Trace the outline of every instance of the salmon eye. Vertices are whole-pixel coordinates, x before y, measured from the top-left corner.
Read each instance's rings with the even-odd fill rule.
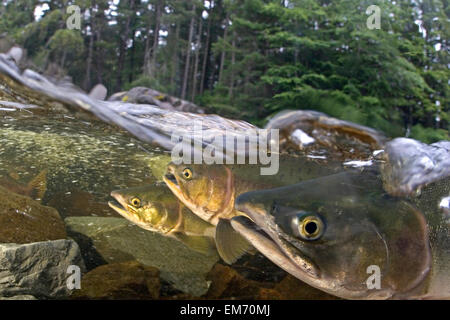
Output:
[[[305,221],[302,225],[303,230],[302,230],[304,235],[305,235],[308,237],[313,237],[317,235],[319,231],[319,225],[317,221],[313,220],[307,220],[309,221]]]
[[[319,216],[315,215],[307,214],[300,214],[293,218],[293,229],[294,234],[305,240],[317,240],[323,235],[324,231],[324,224],[322,220]]]
[[[139,198],[136,197],[134,198],[130,201],[131,205],[133,205],[135,207],[139,208],[141,204],[141,202]]]
[[[191,179],[192,177],[192,173],[191,169],[187,168],[185,168],[182,173],[184,178],[187,180]]]

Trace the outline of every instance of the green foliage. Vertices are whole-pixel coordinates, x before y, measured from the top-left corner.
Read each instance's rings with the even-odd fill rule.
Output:
[[[347,0],[343,1],[313,0],[226,0],[206,1],[152,0],[122,0],[114,7],[109,0],[3,0],[0,9],[0,33],[5,32],[26,49],[29,57],[44,70],[56,65],[67,72],[77,84],[88,90],[97,82],[103,82],[109,90],[127,90],[136,86],[143,86],[180,96],[184,83],[188,97],[212,112],[262,125],[268,116],[285,109],[311,109],[321,111],[333,116],[379,129],[391,136],[401,136],[410,131],[412,137],[428,142],[448,138],[450,95],[449,47],[450,29],[448,6],[444,0]],[[77,3],[82,9],[82,30],[66,30],[66,6]],[[372,4],[381,8],[381,29],[368,30],[366,10]],[[34,8],[43,1],[50,7],[39,21],[34,21]],[[154,34],[158,18],[160,22],[158,38]],[[192,43],[188,44],[193,16]],[[164,8],[161,13],[156,10],[160,4]],[[145,68],[151,62],[151,68]]]
[[[43,45],[47,46],[48,42],[53,35],[58,31],[59,31],[63,22],[62,18],[63,18],[62,12],[59,10],[54,10],[47,15],[38,22],[33,22],[26,25],[21,31],[16,33],[16,38],[19,44],[20,44],[27,50],[29,55],[32,56],[39,52]]]
[[[19,31],[26,25],[34,21],[34,10],[39,1],[40,0],[22,0],[6,1],[4,0],[0,2],[0,33],[7,32],[11,35]]]
[[[62,29],[58,29],[49,40],[49,47],[51,51],[60,53],[65,51],[69,51],[75,55],[81,54],[84,50],[84,42],[82,37],[79,32],[74,30]]]
[[[422,141],[426,143],[433,143],[442,140],[448,140],[450,139],[448,131],[443,129],[424,128],[421,124],[416,124],[418,125],[413,126],[411,130],[411,137],[418,140]]]

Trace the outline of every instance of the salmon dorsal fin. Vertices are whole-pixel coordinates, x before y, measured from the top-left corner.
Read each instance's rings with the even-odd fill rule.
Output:
[[[231,264],[238,260],[241,257],[248,252],[253,251],[253,246],[231,226],[230,220],[226,219],[219,219],[216,229],[216,233],[215,238],[216,242],[216,246],[220,256],[226,263]]]
[[[30,192],[30,195],[35,199],[42,199],[47,189],[47,170],[43,170],[35,177],[28,183],[27,188]]]

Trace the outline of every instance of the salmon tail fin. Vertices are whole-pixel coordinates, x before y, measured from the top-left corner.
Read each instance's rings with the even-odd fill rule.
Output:
[[[35,177],[28,183],[28,188],[34,199],[37,199],[41,200],[44,196],[47,189],[47,170],[43,170]]]

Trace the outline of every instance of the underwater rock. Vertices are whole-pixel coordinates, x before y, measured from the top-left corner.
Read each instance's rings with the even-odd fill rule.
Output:
[[[150,231],[144,230],[122,218],[90,217],[71,217],[65,219],[68,234],[79,244],[88,269],[94,268],[102,264],[131,261],[136,260],[145,265],[155,267],[160,270],[162,279],[170,283],[177,289],[195,296],[202,296],[208,289],[208,284],[205,278],[207,274],[218,259],[217,254],[207,256],[191,249],[175,239],[169,238]]]
[[[340,300],[339,298],[328,294],[305,283],[300,280],[289,274],[280,282],[273,288],[281,295],[282,299],[287,300]]]
[[[211,281],[211,284],[205,298],[210,299],[248,299],[261,300],[272,299],[274,300],[281,299],[281,294],[272,288],[273,284],[246,279],[235,270],[228,266],[220,264],[216,264],[213,269],[209,273],[207,279]]]
[[[253,254],[247,254],[243,256],[232,265],[232,268],[238,272],[242,276],[247,279],[257,281],[259,282],[276,283],[280,282],[286,276],[286,272],[264,256],[260,252]]]
[[[66,284],[67,278],[71,275],[67,273],[69,265],[77,265],[82,273],[85,269],[78,245],[73,240],[57,240],[53,241],[38,242],[27,244],[0,244],[0,296],[9,297],[21,295],[30,295],[40,298],[66,298],[71,293]]]
[[[142,300],[155,299],[159,298],[161,285],[159,275],[159,270],[153,267],[144,265],[136,261],[128,261],[130,262],[114,263],[100,266],[89,272],[84,275],[81,282],[81,289],[74,291],[71,297],[73,299],[86,299],[121,300],[138,299]]]
[[[0,243],[17,243],[22,244],[49,240],[66,239],[66,234],[64,224],[57,211],[53,208],[41,205],[40,203],[28,197],[14,193],[0,186]]]

